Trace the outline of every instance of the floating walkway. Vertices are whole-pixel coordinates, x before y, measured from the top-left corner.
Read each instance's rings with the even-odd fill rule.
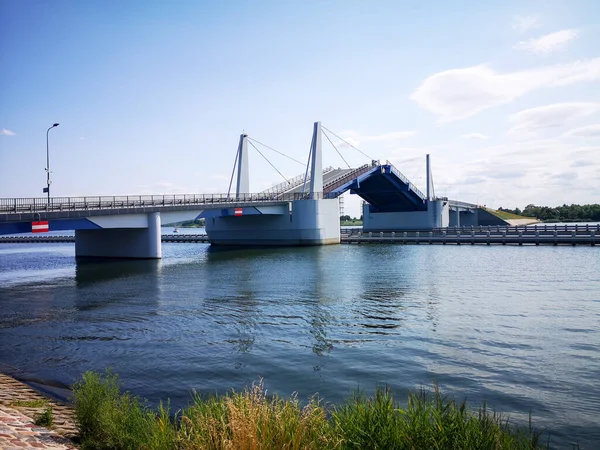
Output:
[[[600,243],[600,224],[596,226],[544,226],[522,227],[502,227],[498,226],[458,228],[442,228],[426,231],[380,232],[371,232],[365,233],[356,229],[342,229],[341,242],[349,244],[376,243],[401,244],[436,244],[497,245],[583,245],[594,246]]]
[[[341,242],[348,244],[375,244],[379,243],[398,244],[460,244],[473,245],[477,244],[490,245],[585,245],[594,246],[600,243],[600,224],[596,225],[539,225],[524,227],[513,227],[487,226],[455,228],[441,228],[430,230],[417,230],[397,232],[370,232],[366,233],[357,228],[341,228]],[[21,236],[0,236],[0,243],[54,243],[75,242],[75,236],[27,235]],[[211,243],[207,234],[164,234],[160,237],[162,242],[173,243]]]

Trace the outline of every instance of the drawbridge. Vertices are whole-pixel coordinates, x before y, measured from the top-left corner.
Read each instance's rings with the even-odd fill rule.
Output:
[[[337,169],[330,167],[323,170],[323,195],[327,198],[336,198],[348,191],[359,196],[369,204],[373,212],[396,212],[423,211],[427,209],[426,196],[395,167],[389,163],[382,165],[374,161],[357,168]],[[282,198],[291,194],[300,194],[306,190],[307,183],[311,180],[303,175],[298,176],[271,188],[263,192],[273,194]]]
[[[322,171],[322,182],[320,176],[315,191],[319,191],[319,198],[335,199],[347,192],[357,195],[365,201],[363,208],[363,230],[429,229],[439,227],[487,224],[489,221],[476,205],[468,203],[450,200],[445,197],[436,197],[433,187],[429,155],[426,155],[426,175],[427,181],[426,194],[420,190],[389,161],[384,164],[370,157],[352,144],[324,126],[319,126],[323,136],[327,139],[348,168],[328,168]],[[281,200],[290,195],[304,197],[314,185],[307,170],[306,173],[299,175],[263,192]],[[336,146],[333,138],[354,149],[372,162],[353,169]],[[315,133],[313,137],[315,146],[320,148],[320,133]]]

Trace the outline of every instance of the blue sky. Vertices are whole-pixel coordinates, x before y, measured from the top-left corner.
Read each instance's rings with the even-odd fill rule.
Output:
[[[372,157],[390,161],[419,186],[424,187],[424,154],[431,153],[436,193],[496,207],[523,207],[527,204],[600,203],[600,1],[498,1],[362,2],[340,1],[305,2],[91,1],[54,1],[0,0],[0,197],[41,196],[45,181],[45,132],[56,121],[61,125],[49,133],[53,196],[226,192],[240,132],[301,160],[306,160],[314,120],[318,120]],[[251,148],[251,190],[257,192],[284,180]],[[302,166],[266,150],[270,161],[288,177],[303,173]],[[369,162],[362,155],[344,144],[335,143],[353,166]],[[334,149],[324,140],[324,165],[344,166]],[[359,215],[357,200],[346,200],[348,214]]]

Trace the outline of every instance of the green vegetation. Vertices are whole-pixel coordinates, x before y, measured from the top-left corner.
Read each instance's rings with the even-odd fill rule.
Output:
[[[358,220],[356,217],[352,218],[351,216],[347,215],[344,215],[340,216],[340,222],[341,226],[362,226],[363,224],[362,215]]]
[[[10,407],[14,407],[39,408],[45,406],[48,402],[47,400],[43,399],[39,399],[35,400],[18,400],[11,402]]]
[[[592,204],[580,205],[574,204],[555,207],[537,206],[529,203],[522,212],[518,207],[513,210],[500,207],[499,211],[513,214],[519,216],[518,218],[524,218],[520,216],[526,216],[534,217],[540,220],[548,222],[596,222],[600,221],[600,204]]]
[[[35,425],[49,428],[53,425],[54,421],[54,419],[52,407],[47,407],[43,412],[38,415],[36,415],[34,421]]]
[[[138,398],[121,392],[118,376],[107,370],[105,375],[87,371],[73,388],[75,413],[80,432],[81,449],[347,449],[493,449],[538,449],[540,434],[530,427],[526,430],[511,428],[503,417],[487,410],[485,404],[475,413],[468,409],[465,402],[458,403],[441,395],[437,387],[432,394],[422,391],[410,394],[405,409],[396,401],[388,389],[378,389],[372,398],[357,394],[342,406],[326,406],[314,397],[303,408],[296,397],[285,399],[267,395],[261,382],[239,392],[205,398],[194,392],[190,406],[174,414],[170,414],[168,402],[153,410]]]
[[[527,219],[536,220],[536,218],[534,217],[529,217],[522,215],[517,215],[517,214],[500,209],[499,210],[495,210],[487,208],[484,208],[486,211],[495,216],[503,220],[520,219]]]
[[[540,448],[539,440],[541,433],[533,431],[531,425],[527,431],[510,429],[507,422],[500,414],[488,412],[485,404],[475,413],[468,409],[465,401],[458,403],[443,396],[436,385],[433,394],[423,391],[409,394],[407,407],[403,409],[395,401],[389,390],[377,389],[374,398],[356,396],[333,413],[335,428],[343,438],[343,448],[414,449],[531,449]]]

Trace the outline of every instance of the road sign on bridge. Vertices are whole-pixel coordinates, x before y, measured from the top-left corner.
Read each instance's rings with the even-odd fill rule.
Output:
[[[32,222],[32,233],[37,233],[48,232],[49,230],[49,225],[48,221],[39,221],[35,222]]]

